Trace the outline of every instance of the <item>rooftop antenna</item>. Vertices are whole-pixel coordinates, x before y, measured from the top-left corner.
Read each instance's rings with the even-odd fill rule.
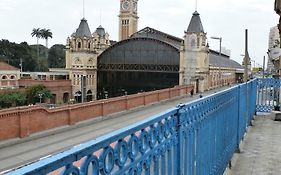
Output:
[[[195,0],[195,11],[197,11],[198,4],[198,0]]]

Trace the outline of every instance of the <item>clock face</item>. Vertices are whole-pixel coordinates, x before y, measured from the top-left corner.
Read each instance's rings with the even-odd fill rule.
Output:
[[[122,9],[124,10],[128,10],[129,8],[129,1],[127,0],[123,2],[122,5]]]

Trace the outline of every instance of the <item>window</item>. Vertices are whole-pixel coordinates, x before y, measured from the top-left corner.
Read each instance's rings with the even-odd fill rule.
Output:
[[[195,46],[195,41],[194,37],[191,41],[191,47],[194,48]]]
[[[5,75],[1,77],[3,78],[1,79],[6,80],[7,78],[7,76]]]
[[[81,42],[78,42],[78,47],[80,50],[81,46]]]
[[[91,44],[89,42],[88,44],[88,48],[90,49],[91,48]]]

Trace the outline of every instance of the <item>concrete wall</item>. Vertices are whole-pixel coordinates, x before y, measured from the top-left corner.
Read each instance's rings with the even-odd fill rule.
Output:
[[[67,105],[62,107],[52,109],[48,109],[38,106],[29,106],[6,109],[0,111],[0,141],[13,138],[20,137],[20,138],[27,137],[31,134],[42,131],[62,126],[70,125],[74,125],[75,123],[90,119],[115,113],[155,103],[175,97],[177,97],[188,94],[194,86],[177,86],[177,87],[155,91],[142,93],[126,96],[119,97],[108,99],[101,100],[80,104]]]

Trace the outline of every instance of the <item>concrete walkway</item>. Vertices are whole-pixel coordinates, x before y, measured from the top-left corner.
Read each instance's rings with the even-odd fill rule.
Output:
[[[237,175],[281,175],[281,122],[274,121],[274,113],[266,116],[260,116],[256,117],[253,123],[253,127],[250,128],[244,140],[244,143],[242,143],[241,152],[240,154],[236,154],[237,160],[233,168],[229,172],[228,174]]]
[[[185,103],[199,98],[199,95],[195,95],[192,97],[187,97],[175,99],[160,103],[121,113],[112,116],[106,117],[101,118],[90,121],[83,122],[73,126],[68,126],[47,131],[42,133],[34,134],[27,138],[21,139],[17,139],[9,140],[4,142],[0,142],[0,174],[7,170],[16,168],[23,165],[28,164],[37,160],[43,157],[51,155],[57,153],[84,142],[94,139],[98,137],[119,129],[132,124],[176,106],[177,104],[181,103]],[[207,92],[204,93],[204,96],[208,95],[223,89],[229,88],[229,86]]]

